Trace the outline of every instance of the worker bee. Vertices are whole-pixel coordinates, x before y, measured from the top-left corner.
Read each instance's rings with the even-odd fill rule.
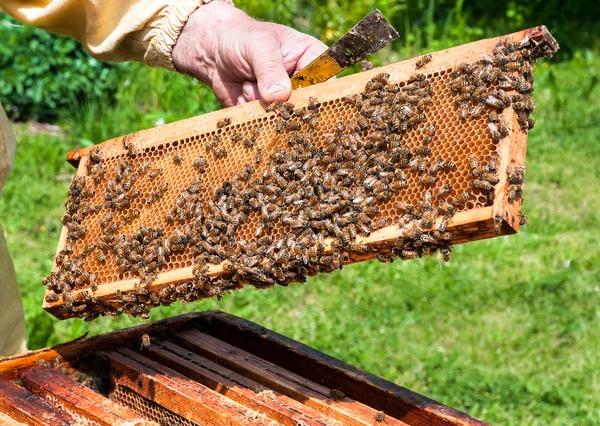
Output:
[[[462,103],[459,105],[460,113],[460,118],[462,121],[466,121],[468,117],[469,113],[469,108],[467,104],[466,103]]]
[[[217,122],[217,128],[220,129],[225,127],[231,124],[231,118],[227,117]]]
[[[500,235],[501,231],[502,224],[504,219],[503,218],[501,215],[495,215],[493,219],[494,228],[494,232],[496,235]]]
[[[494,107],[498,109],[504,109],[505,105],[502,101],[491,95],[484,100],[484,103],[488,105]]]
[[[492,184],[495,184],[499,182],[499,179],[497,175],[493,173],[485,172],[483,173],[482,173],[480,177],[484,180]]]
[[[479,117],[484,108],[484,104],[477,104],[476,106],[471,109],[470,114],[471,118],[475,119]]]
[[[174,163],[179,164],[181,164],[182,160],[181,156],[179,152],[180,151],[175,151],[174,154],[173,159]]]
[[[280,101],[276,101],[270,104],[265,108],[265,112],[271,112],[276,110],[280,108],[282,104],[282,102]]]
[[[231,141],[235,143],[241,140],[243,136],[241,133],[236,133],[231,136]]]
[[[437,178],[434,176],[428,175],[424,175],[426,176],[421,176],[420,179],[421,183],[425,184],[426,185],[433,185],[437,182]]]
[[[406,260],[419,258],[420,256],[418,252],[412,250],[408,250],[405,249],[401,250],[400,255],[401,258]]]
[[[45,296],[45,301],[48,303],[53,303],[58,301],[59,300],[59,296],[55,293],[53,293]]]
[[[528,221],[528,220],[527,216],[521,213],[519,213],[519,225],[522,226],[526,225]]]
[[[143,334],[141,340],[141,345],[140,349],[145,348],[145,349],[149,349],[151,345],[151,343],[150,336],[147,334]]]
[[[430,54],[426,54],[416,61],[415,66],[416,69],[419,69],[423,67],[432,61],[432,55]]]
[[[464,192],[457,196],[452,199],[452,205],[457,206],[463,204],[467,201],[468,201],[471,196],[472,195],[468,192]]]
[[[508,201],[511,202],[515,201],[519,196],[521,192],[521,185],[517,184],[510,184],[508,188]]]
[[[163,173],[163,169],[162,168],[158,168],[149,173],[148,177],[151,179],[153,179]]]
[[[344,399],[346,395],[345,394],[345,393],[338,389],[331,389],[329,393],[329,396],[332,400],[337,401]]]
[[[501,138],[501,134],[498,129],[497,125],[491,122],[489,122],[487,128],[489,133],[492,138],[495,142],[499,141]]]
[[[414,154],[422,157],[426,156],[431,152],[431,148],[427,146],[419,146],[414,149]]]
[[[90,151],[89,156],[90,160],[94,163],[100,163],[102,160],[102,153],[98,147],[95,147]]]
[[[204,157],[200,155],[200,157],[194,160],[193,163],[193,167],[197,169],[200,173],[205,173],[208,163]]]
[[[493,185],[489,182],[485,180],[479,179],[475,179],[471,182],[473,187],[490,191],[493,190]]]
[[[255,157],[255,161],[258,165],[262,160],[264,155],[264,151],[263,153],[262,149],[258,149]]]
[[[98,261],[102,262],[100,263],[105,263],[106,259],[104,254],[103,253],[99,253],[97,257]]]
[[[479,168],[479,159],[474,155],[469,155],[468,158],[469,166],[471,170],[475,170]]]

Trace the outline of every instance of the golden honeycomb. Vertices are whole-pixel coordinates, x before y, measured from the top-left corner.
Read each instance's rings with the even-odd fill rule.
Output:
[[[363,73],[362,85],[354,84],[347,90],[321,99],[304,97],[291,111],[305,112],[313,111],[318,120],[306,134],[306,124],[296,133],[282,127],[284,110],[264,111],[239,121],[232,109],[231,124],[187,132],[188,136],[145,143],[142,135],[124,137],[121,142],[101,146],[96,152],[99,160],[91,153],[83,157],[79,167],[78,177],[84,182],[85,200],[78,202],[79,224],[85,231],[82,237],[66,243],[58,250],[70,258],[77,257],[81,260],[77,267],[94,277],[98,287],[138,278],[146,273],[132,268],[119,268],[116,250],[104,249],[99,243],[105,235],[112,238],[111,246],[121,238],[133,242],[142,227],[151,228],[150,233],[160,227],[160,238],[173,238],[189,234],[190,217],[177,217],[185,208],[174,210],[178,206],[189,205],[191,196],[205,218],[208,206],[218,204],[217,188],[225,188],[251,164],[255,169],[249,184],[241,183],[238,199],[247,200],[253,197],[248,185],[255,185],[276,163],[272,156],[284,149],[289,157],[301,148],[288,141],[294,135],[310,135],[315,150],[327,150],[334,140],[351,141],[359,135],[366,140],[374,133],[373,124],[376,120],[369,118],[371,127],[360,132],[352,129],[365,112],[347,100],[349,96],[366,92],[365,86],[377,73],[388,72],[385,83],[401,91],[416,84],[406,77],[417,72],[423,73],[421,86],[417,85],[421,98],[426,96],[424,89],[431,98],[423,110],[424,118],[402,133],[401,145],[413,152],[421,146],[429,146],[428,167],[440,159],[454,162],[456,166],[436,173],[438,181],[431,185],[422,182],[423,172],[409,167],[405,168],[407,185],[393,191],[393,195],[371,204],[377,208],[377,218],[383,225],[401,228],[398,202],[417,205],[447,184],[453,185],[448,199],[464,193],[471,194],[466,203],[457,205],[457,213],[492,206],[496,189],[489,191],[473,187],[471,159],[475,157],[482,166],[488,165],[500,158],[512,135],[497,141],[490,136],[488,114],[498,109],[483,103],[481,113],[474,118],[461,119],[461,105],[456,101],[458,94],[453,85],[462,72],[460,63],[447,63],[440,54],[434,54],[432,62],[420,70],[415,70],[413,60],[402,68],[387,67]],[[190,244],[182,244],[182,251],[172,251],[153,271],[153,276],[194,266],[199,251]],[[260,239],[256,235],[261,222],[260,207],[250,210],[246,221],[241,221],[232,239],[250,244]],[[264,227],[260,237],[271,235],[275,242],[295,233],[293,228],[281,221],[276,221],[271,229]],[[133,177],[127,188],[128,203],[125,208],[114,208],[123,196],[115,189]],[[96,181],[87,175],[96,164],[101,164],[105,173]],[[291,179],[284,195],[292,195],[302,181]],[[510,108],[498,111],[506,121],[515,124]],[[196,160],[202,156],[208,165],[200,173]],[[480,54],[470,58],[469,64],[480,64]],[[87,286],[74,283],[69,287],[79,290]],[[147,300],[147,305],[157,305],[165,301]],[[65,300],[64,293],[61,300],[76,305],[78,301]],[[499,82],[485,85],[490,91]],[[511,135],[519,133],[520,129],[510,128]],[[433,135],[431,142],[424,144],[424,138]],[[298,212],[289,204],[287,211]],[[69,310],[69,316],[82,313]],[[518,92],[507,90],[509,96]],[[219,245],[226,247],[224,239]]]
[[[171,234],[182,226],[178,223],[168,224],[166,217],[180,194],[198,177],[208,190],[202,192],[200,200],[206,203],[211,197],[213,189],[249,164],[254,164],[258,148],[263,149],[265,158],[278,149],[287,145],[288,134],[277,133],[272,123],[276,117],[272,114],[268,117],[235,124],[235,117],[231,126],[180,140],[169,141],[140,152],[131,160],[126,153],[105,159],[106,181],[114,181],[120,161],[128,161],[136,171],[150,161],[152,169],[163,168],[163,173],[151,179],[146,175],[136,182],[135,187],[140,189],[141,195],[132,202],[129,209],[122,211],[111,210],[114,216],[114,222],[119,224],[119,234],[130,234],[141,225],[164,228],[165,234]],[[428,125],[436,123],[437,127],[436,134],[444,135],[430,144],[432,158],[452,158],[457,164],[456,170],[447,172],[443,182],[452,184],[456,193],[471,191],[477,196],[465,204],[463,210],[483,207],[490,204],[484,190],[472,189],[468,155],[475,155],[483,161],[489,161],[496,146],[486,129],[488,116],[484,114],[476,120],[461,121],[456,119],[458,112],[454,106],[448,76],[452,68],[427,75],[431,82],[433,103],[428,111],[428,119],[416,129],[405,136],[404,143],[409,147],[418,146]],[[337,121],[349,121],[357,115],[351,106],[339,99],[320,104],[319,118],[314,145],[319,146],[326,144],[326,134]],[[105,262],[100,262],[96,256],[89,256],[84,260],[85,270],[95,274],[99,285],[134,277],[129,273],[119,273],[115,263],[114,254],[108,251]],[[429,188],[421,183],[409,184],[398,192],[391,201],[379,202],[380,214],[390,225],[397,219],[395,204],[399,201],[415,204]],[[84,225],[88,231],[87,236],[72,246],[75,252],[98,240],[102,233],[100,223],[106,215],[102,210],[85,218]],[[158,271],[162,272],[194,265],[190,248],[174,256]],[[249,137],[255,125],[264,125],[254,147],[247,148],[241,143],[231,142],[231,136],[240,132],[244,138]],[[228,150],[227,158],[218,159],[204,149],[214,135],[219,135],[222,140],[220,146]],[[250,242],[256,239],[253,235],[259,222],[251,216],[249,221],[238,230],[237,238]],[[163,197],[147,205],[145,200],[165,182],[169,183],[169,189]],[[202,175],[195,171],[192,162],[201,155],[210,160],[206,172]],[[284,235],[290,232],[290,227],[282,224],[271,231],[272,236]],[[104,191],[96,191],[95,196],[88,201],[92,204],[104,204]],[[129,215],[132,209],[140,210],[140,216],[126,223],[122,219]],[[266,161],[256,167],[256,175],[264,172]],[[173,161],[176,151],[183,159],[179,165]]]

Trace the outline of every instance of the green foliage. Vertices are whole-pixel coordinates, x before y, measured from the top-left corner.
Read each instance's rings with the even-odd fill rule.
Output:
[[[90,96],[109,96],[116,91],[122,66],[109,65],[93,58],[72,38],[53,35],[44,31],[26,26],[0,12],[0,99],[7,113],[14,119],[24,120],[34,117],[43,120],[55,119],[59,109],[69,107]]]
[[[595,0],[577,0],[564,7],[562,0],[536,0],[528,2],[465,2],[461,0],[367,0],[360,2],[353,0],[289,0],[285,1],[239,0],[236,4],[254,17],[291,26],[314,36],[330,45],[374,8],[379,8],[401,34],[394,46],[375,55],[371,60],[377,65],[413,56],[421,52],[439,50],[478,39],[508,33],[543,23],[553,30],[561,45],[558,59],[571,57],[578,49],[598,50],[600,46],[599,6]],[[0,82],[0,100],[13,119],[25,120],[35,118],[44,121],[55,120],[63,109],[72,111],[85,104],[79,115],[95,115],[106,112],[106,107],[121,102],[116,94],[142,73],[138,64],[106,64],[91,58],[78,43],[72,39],[51,34],[25,26],[0,13]],[[165,101],[157,97],[180,97],[180,93],[165,88],[178,78],[162,74],[165,92],[148,91],[146,87],[135,95],[141,98],[156,96],[154,104]],[[212,98],[190,82],[176,82],[177,87],[191,91],[191,97],[203,104],[205,99],[211,104]],[[127,131],[129,119],[116,124],[115,131]],[[130,101],[145,104],[142,100],[130,96]],[[102,141],[104,134],[100,128],[95,131]],[[91,105],[102,105],[102,111],[95,110]],[[186,112],[199,111],[194,108],[187,108]]]

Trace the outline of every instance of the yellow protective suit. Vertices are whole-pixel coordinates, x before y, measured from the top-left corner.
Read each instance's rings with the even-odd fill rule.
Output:
[[[171,50],[188,18],[197,8],[212,0],[0,0],[0,9],[22,22],[48,31],[74,37],[96,58],[105,61],[141,61],[150,66],[174,70],[171,57]],[[15,272],[5,240],[3,231],[0,226],[0,357],[12,355],[25,351],[25,320]],[[16,142],[5,114],[0,104],[0,194],[12,166]]]

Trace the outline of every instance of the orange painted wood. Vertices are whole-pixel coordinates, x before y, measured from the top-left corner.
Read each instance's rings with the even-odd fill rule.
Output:
[[[191,421],[208,426],[243,425],[259,425],[266,424],[259,420],[255,420],[255,412],[194,381],[131,350],[122,348],[114,351],[107,351],[106,354],[109,358],[111,367],[111,378],[116,386],[125,386],[142,396]]]
[[[348,425],[367,425],[373,423],[378,411],[347,397],[337,401],[330,398],[330,389],[284,369],[208,335],[195,330],[188,330],[177,334],[176,341],[187,349],[200,354],[232,370],[249,377],[272,389],[302,402],[308,406],[322,412],[326,415]],[[388,416],[386,423],[392,425],[402,425],[406,424]]]
[[[195,324],[204,332],[251,354],[285,369],[329,388],[340,388],[350,397],[412,425],[419,426],[484,426],[488,424],[470,416],[389,381],[352,366],[340,360],[325,354],[259,325],[224,312],[218,312],[213,315],[199,319]]]
[[[126,408],[112,401],[91,389],[48,367],[34,367],[20,372],[19,376],[25,387],[31,392],[45,399],[56,401],[60,406],[82,418],[107,426],[127,425],[144,420]]]
[[[76,425],[75,419],[65,412],[55,407],[45,400],[33,394],[27,390],[12,383],[7,380],[0,378],[0,412],[3,412],[18,421],[30,425],[48,426],[65,425]]]
[[[186,326],[191,322],[205,315],[211,315],[214,311],[206,311],[208,312],[184,314],[163,320],[132,327],[85,339],[77,339],[73,341],[48,348],[28,352],[11,357],[0,359],[0,378],[11,380],[17,380],[19,370],[35,366],[37,362],[43,361],[52,362],[60,356],[60,365],[68,365],[70,361],[76,361],[80,354],[100,350],[116,347],[135,339],[139,340],[143,334],[160,332],[166,330],[173,331]]]
[[[306,406],[287,396],[263,386],[257,382],[185,349],[171,342],[153,339],[151,346],[148,350],[144,350],[144,355],[220,393],[233,400],[261,413],[265,413],[268,417],[284,425],[294,426],[301,424],[316,426],[322,426],[333,421],[321,413]]]

